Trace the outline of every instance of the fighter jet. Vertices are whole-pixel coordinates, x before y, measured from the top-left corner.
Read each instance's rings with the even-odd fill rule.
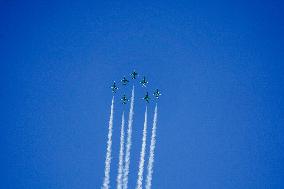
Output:
[[[135,70],[131,73],[132,79],[137,79],[135,78],[139,75],[138,74]]]
[[[152,94],[158,99],[161,94],[157,88],[156,91]]]
[[[148,93],[148,91],[143,99],[148,103],[149,103],[150,98]]]
[[[113,93],[117,93],[116,92],[118,88],[116,85],[115,80],[113,84],[111,87]]]
[[[122,80],[121,79],[122,85],[125,85],[129,82],[124,76]]]
[[[126,95],[123,95],[122,99],[121,97],[122,104],[126,104],[128,100],[126,97]]]
[[[141,83],[143,87],[146,87],[146,84],[149,82],[145,79],[147,78],[144,76],[142,81],[139,82]]]

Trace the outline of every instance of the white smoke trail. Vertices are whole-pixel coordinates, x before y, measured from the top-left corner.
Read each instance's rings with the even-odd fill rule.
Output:
[[[138,174],[137,184],[136,189],[142,189],[143,181],[144,164],[145,158],[146,143],[147,133],[147,108],[146,106],[145,115],[143,131],[142,144],[140,155],[139,169]]]
[[[128,123],[127,138],[126,149],[125,160],[125,164],[123,176],[123,189],[127,189],[128,183],[128,178],[130,162],[130,155],[131,143],[132,131],[132,127],[134,111],[134,86],[133,86],[131,99],[129,115]]]
[[[110,180],[110,171],[111,157],[112,139],[112,135],[113,121],[114,103],[114,97],[112,98],[111,109],[110,117],[109,121],[108,134],[107,148],[105,164],[105,172],[103,184],[102,189],[108,189],[111,187],[109,186]]]
[[[151,141],[150,146],[150,152],[149,156],[148,167],[147,166],[148,171],[146,181],[146,189],[151,189],[152,176],[153,172],[154,155],[155,146],[156,142],[156,135],[157,119],[157,103],[156,105],[154,115],[152,131]]]
[[[118,168],[117,183],[117,189],[122,189],[122,183],[123,169],[123,165],[124,149],[124,128],[125,124],[124,117],[124,113],[123,111],[122,117],[121,128],[120,143],[119,160]]]

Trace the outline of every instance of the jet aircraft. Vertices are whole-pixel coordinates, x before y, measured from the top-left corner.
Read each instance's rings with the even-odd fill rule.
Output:
[[[111,87],[113,93],[117,93],[116,92],[118,88],[116,85],[115,80],[113,84]]]
[[[142,81],[139,82],[141,83],[143,87],[146,87],[146,84],[149,82],[145,79],[147,78],[144,76]]]
[[[138,74],[135,70],[131,73],[132,79],[137,79],[135,78],[139,75]]]
[[[148,93],[148,91],[143,99],[148,103],[149,103],[150,98]]]
[[[159,90],[157,88],[156,91],[152,94],[158,99],[161,94]]]
[[[126,104],[128,100],[126,97],[126,95],[123,95],[122,99],[121,97],[122,104]]]
[[[125,85],[129,82],[124,76],[123,79],[121,81],[123,85]]]

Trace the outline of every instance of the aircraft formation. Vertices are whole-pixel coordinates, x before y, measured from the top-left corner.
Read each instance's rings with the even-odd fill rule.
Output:
[[[147,87],[148,82],[145,76],[143,76],[143,78],[140,82],[141,86],[143,87]],[[138,73],[134,70],[130,75],[132,80],[134,80],[138,79]],[[159,99],[161,92],[158,90],[160,89],[156,89],[153,94],[154,98]],[[117,86],[116,82],[114,81],[113,85],[111,87],[113,93],[116,93],[119,88]],[[123,86],[127,85],[129,82],[129,80],[124,76],[121,81],[120,81]],[[145,96],[142,99],[146,101],[148,104],[150,101],[150,99],[149,92],[146,92]],[[126,104],[129,100],[126,96],[125,94],[121,97],[122,104]]]

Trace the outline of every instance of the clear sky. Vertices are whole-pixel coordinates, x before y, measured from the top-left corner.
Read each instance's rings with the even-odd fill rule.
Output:
[[[153,189],[234,189],[238,188],[277,189],[284,188],[284,93],[283,89],[284,73],[284,36],[284,4],[280,1],[156,1],[152,2],[140,1],[16,1],[2,0],[0,4],[0,46],[1,116],[0,147],[1,179],[0,188],[11,189],[99,189],[103,180],[107,135],[107,130],[112,94],[109,87],[114,80],[118,81],[134,69],[149,78],[151,92],[156,86],[164,93],[158,104],[159,109],[156,152],[154,167]],[[141,99],[145,91],[136,83],[136,96],[132,156],[130,168],[130,189],[134,188],[136,181],[145,105]],[[119,144],[119,125],[122,109],[128,110],[128,106],[124,107],[117,101],[121,94],[116,97],[111,186],[115,189]],[[149,105],[149,119],[153,118],[154,102]],[[126,89],[129,93],[132,84]]]

